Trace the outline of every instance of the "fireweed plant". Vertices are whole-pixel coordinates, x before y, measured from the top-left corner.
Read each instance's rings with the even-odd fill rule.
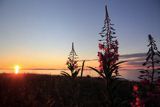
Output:
[[[138,77],[141,79],[144,81],[144,80],[149,82],[152,87],[154,85],[152,84],[156,84],[154,82],[158,80],[157,76],[156,77],[155,73],[158,74],[157,73],[159,74],[160,72],[157,68],[156,70],[156,65],[157,67],[159,63],[160,65],[160,52],[159,52],[157,47],[155,41],[151,35],[148,35],[149,45],[148,44],[149,49],[147,53],[147,56],[145,60],[146,60],[143,64],[143,66],[147,66],[148,67],[144,70],[140,71],[141,75]]]
[[[99,45],[98,43],[99,48],[98,57],[99,65],[99,69],[97,69],[93,67],[88,67],[95,71],[105,80],[106,84],[106,90],[105,94],[106,98],[105,103],[106,101],[107,106],[111,107],[115,106],[116,107],[118,103],[119,105],[120,103],[121,102],[116,99],[118,98],[117,96],[118,94],[116,92],[120,84],[114,80],[118,79],[117,78],[117,76],[120,76],[118,71],[119,67],[119,63],[120,64],[126,61],[116,62],[119,60],[118,47],[118,41],[115,35],[115,30],[112,26],[114,25],[109,21],[111,21],[108,15],[107,6],[105,6],[106,12],[106,17],[104,21],[104,26],[102,27],[102,31],[99,33],[101,37],[100,41],[99,39]]]
[[[68,68],[71,72],[71,75],[68,73],[64,71],[61,71],[61,74],[64,76],[72,77],[74,79],[77,77],[80,70],[78,67],[78,65],[77,60],[73,60],[69,58],[68,59],[66,64]]]
[[[116,77],[117,76],[119,76],[118,70],[119,66],[119,64],[123,63],[125,61],[119,62],[117,62],[119,58],[118,49],[118,42],[115,35],[115,30],[112,26],[114,25],[112,23],[111,25],[110,19],[108,15],[107,8],[107,6],[105,6],[106,12],[106,17],[104,21],[104,26],[102,27],[102,31],[99,33],[101,37],[101,39],[99,41],[99,48],[98,57],[100,65],[99,64],[99,69],[96,69],[92,67],[88,67],[90,68],[97,72],[97,73],[105,79],[107,80],[107,85],[109,85],[112,79]]]
[[[131,106],[134,107],[145,107],[143,106],[152,107],[156,107],[160,105],[158,102],[159,102],[160,94],[160,90],[159,86],[160,86],[159,82],[159,78],[156,74],[160,73],[159,72],[157,68],[157,67],[160,62],[160,52],[159,52],[157,47],[155,41],[151,35],[148,35],[149,45],[148,44],[149,49],[147,53],[147,56],[144,63],[143,62],[143,66],[146,66],[146,69],[140,71],[141,75],[137,78],[141,79],[141,85],[140,83],[141,89],[142,90],[143,90],[141,94],[139,93],[139,89],[138,85],[134,85],[133,88],[133,95],[134,99],[131,103]]]

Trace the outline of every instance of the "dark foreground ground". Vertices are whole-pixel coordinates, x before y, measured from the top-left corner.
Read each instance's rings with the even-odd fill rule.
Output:
[[[107,107],[108,97],[104,80],[100,78],[91,78],[89,77],[77,78],[73,80],[69,78],[60,76],[41,75],[29,74],[0,74],[0,107]],[[134,84],[126,80],[117,80],[115,84],[112,89],[112,96],[114,97],[115,107],[129,107],[130,105],[130,101],[133,99],[132,94],[132,85]]]

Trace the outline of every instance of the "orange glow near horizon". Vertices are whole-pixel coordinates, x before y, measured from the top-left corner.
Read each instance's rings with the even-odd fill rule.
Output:
[[[58,55],[54,55],[43,52],[34,54],[30,54],[26,53],[27,54],[22,54],[20,50],[20,53],[16,53],[16,51],[13,55],[7,56],[7,55],[2,58],[1,57],[0,68],[2,70],[13,70],[13,65],[18,64],[20,64],[22,69],[20,70],[31,69],[36,69],[40,68],[41,70],[41,68],[48,69],[61,69],[66,68],[66,62],[67,56],[63,55],[59,56]]]

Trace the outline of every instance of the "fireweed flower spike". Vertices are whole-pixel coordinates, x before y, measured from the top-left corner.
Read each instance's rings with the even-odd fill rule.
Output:
[[[106,17],[104,21],[104,26],[102,27],[102,31],[99,33],[101,38],[98,45],[99,49],[98,56],[97,54],[99,61],[98,59],[99,63],[99,68],[98,70],[94,68],[90,67],[88,67],[94,70],[98,73],[103,77],[105,77],[105,80],[106,78],[108,82],[115,77],[119,75],[118,71],[119,65],[119,64],[124,62],[125,61],[121,62],[116,62],[119,60],[118,47],[118,43],[119,45],[117,38],[116,40],[116,36],[113,36],[117,33],[115,33],[115,29],[111,26],[114,24],[111,24],[107,9],[107,6],[105,7],[106,11]]]
[[[155,73],[160,73],[160,72],[157,68],[156,70],[156,65],[157,67],[159,63],[160,65],[160,52],[159,52],[155,42],[156,42],[152,36],[150,35],[148,35],[148,39],[149,43],[148,45],[149,49],[147,53],[147,56],[144,63],[143,62],[143,66],[147,66],[145,70],[140,71],[141,75],[140,74],[139,79],[146,80],[148,80],[150,83],[150,87],[153,88],[153,86],[158,78],[156,78]],[[157,71],[159,72],[156,72]]]
[[[157,69],[158,66],[159,68],[160,58],[160,52],[159,52],[155,42],[156,42],[153,37],[149,34],[148,37],[149,44],[147,45],[149,48],[149,49],[147,53],[147,57],[145,59],[145,63],[144,61],[143,66],[147,66],[146,67],[145,69],[140,71],[141,75],[137,78],[141,79],[141,85],[143,90],[145,90],[144,93],[145,91],[144,95],[145,97],[142,96],[143,100],[148,107],[150,106],[159,107],[160,104],[158,102],[159,102],[160,94],[160,87],[159,89],[160,85],[158,83],[159,77],[160,79],[159,75],[160,71],[159,71],[160,69]],[[157,102],[158,103],[155,103],[153,102]]]
[[[63,71],[60,73],[64,76],[68,76],[73,78],[74,79],[77,77],[80,70],[79,68],[78,70],[78,65],[77,61],[78,63],[77,58],[78,58],[76,53],[74,49],[74,45],[72,42],[72,49],[70,53],[67,61],[66,64],[68,68],[71,72],[71,75],[64,71]]]
[[[104,27],[103,25],[102,30],[99,34],[101,38],[99,41],[98,48],[99,46],[99,51],[97,56],[98,56],[99,65],[99,69],[96,69],[92,67],[88,67],[90,68],[97,72],[106,82],[107,92],[108,99],[109,99],[107,103],[109,107],[110,106],[113,106],[115,102],[114,100],[113,93],[114,93],[112,89],[114,86],[118,86],[114,84],[114,80],[116,80],[116,77],[119,76],[118,70],[119,68],[119,64],[120,64],[126,61],[116,62],[119,60],[118,47],[118,41],[114,35],[116,34],[115,31],[115,30],[112,26],[114,25],[112,24],[111,24],[107,9],[107,6],[105,6],[106,12],[106,16],[104,22]]]

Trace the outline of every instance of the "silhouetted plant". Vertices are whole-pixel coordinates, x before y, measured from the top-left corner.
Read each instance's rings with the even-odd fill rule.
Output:
[[[146,60],[143,64],[143,66],[146,66],[146,69],[140,71],[141,75],[139,77],[141,80],[141,84],[144,91],[143,94],[144,94],[143,96],[143,100],[144,100],[147,107],[154,106],[152,107],[156,107],[160,105],[158,100],[156,100],[160,98],[160,90],[159,85],[160,87],[159,80],[155,74],[155,73],[159,74],[160,72],[158,68],[157,67],[160,62],[160,52],[159,52],[157,47],[155,41],[151,35],[148,35],[149,45],[148,44],[149,49],[147,53],[147,56],[145,60]]]
[[[75,78],[78,76],[80,69],[81,71],[81,75],[80,75],[82,79],[84,68],[85,59],[84,61],[83,59],[82,66],[82,67],[78,69],[78,66],[77,61],[72,61],[69,59],[66,64],[67,64],[68,69],[71,71],[71,75],[68,73],[64,71],[61,71],[61,74],[64,76]],[[73,63],[72,64],[72,62],[73,62]]]
[[[64,76],[68,76],[73,78],[73,79],[77,77],[80,70],[78,67],[78,62],[77,64],[78,60],[77,59],[78,57],[74,49],[74,44],[72,41],[72,48],[70,53],[66,64],[68,68],[71,72],[71,75],[68,73],[64,71],[63,71],[60,73]]]
[[[102,27],[102,31],[99,33],[101,37],[101,39],[99,41],[99,50],[98,54],[99,60],[98,60],[100,64],[98,69],[92,67],[88,67],[95,71],[102,77],[106,80],[107,91],[107,95],[108,99],[106,103],[108,104],[107,106],[111,107],[115,106],[116,103],[122,99],[118,99],[117,101],[117,97],[114,97],[114,94],[117,88],[117,86],[115,87],[114,87],[115,85],[113,85],[117,82],[114,82],[117,76],[120,76],[118,71],[119,67],[120,64],[125,62],[126,61],[116,62],[119,60],[118,47],[118,42],[115,35],[115,29],[111,26],[114,24],[111,24],[110,19],[108,15],[107,6],[105,6],[106,12],[106,17],[104,21],[104,26]],[[113,86],[115,90],[112,90]],[[120,102],[119,103],[120,105]]]
[[[118,49],[118,42],[116,38],[116,36],[114,36],[115,32],[115,29],[111,26],[114,24],[111,24],[110,19],[108,15],[107,6],[105,7],[106,9],[106,18],[104,22],[104,27],[102,27],[102,29],[101,33],[99,33],[102,39],[99,40],[100,44],[99,42],[99,48],[100,52],[99,50],[98,54],[100,66],[99,64],[99,70],[96,69],[92,67],[88,67],[90,68],[97,72],[98,74],[107,80],[108,84],[110,83],[111,79],[116,78],[114,77],[119,76],[118,70],[119,66],[119,64],[123,63],[124,62],[126,61],[117,62],[119,58]]]
[[[78,65],[76,60],[71,60],[69,57],[68,60],[66,64],[68,68],[71,72],[71,75],[68,73],[64,71],[61,71],[61,74],[64,76],[72,77],[74,79],[77,77],[80,70],[79,68],[78,70]]]
[[[147,56],[145,60],[146,60],[143,64],[143,66],[147,66],[147,69],[145,70],[140,71],[141,75],[140,74],[139,78],[145,80],[149,80],[149,81],[151,84],[152,86],[154,82],[157,78],[155,76],[155,71],[157,71],[159,70],[155,68],[156,64],[159,64],[160,62],[160,52],[159,52],[157,47],[155,41],[151,35],[148,35],[149,43],[148,48],[149,46],[149,49],[147,53]],[[159,71],[158,73],[160,73]]]

